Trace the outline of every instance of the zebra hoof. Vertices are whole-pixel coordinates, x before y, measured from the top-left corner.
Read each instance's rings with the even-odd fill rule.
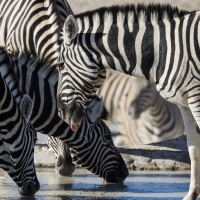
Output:
[[[19,187],[19,192],[21,196],[32,196],[40,189],[40,185],[39,182],[35,184],[31,183],[24,187]]]
[[[73,173],[75,169],[75,165],[72,162],[72,160],[70,156],[68,159],[64,159],[61,155],[58,158],[57,167],[56,165],[56,170],[60,175],[65,176],[72,176]]]

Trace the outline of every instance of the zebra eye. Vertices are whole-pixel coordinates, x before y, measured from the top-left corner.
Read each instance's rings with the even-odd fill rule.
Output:
[[[111,135],[104,135],[104,138],[108,141],[112,140],[111,139]]]
[[[111,140],[111,135],[110,130],[106,130],[104,134],[104,138],[109,141]]]
[[[63,64],[58,66],[59,70],[64,70],[65,69],[64,62]]]

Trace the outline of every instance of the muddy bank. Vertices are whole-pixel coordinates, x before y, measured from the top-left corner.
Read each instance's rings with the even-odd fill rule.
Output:
[[[190,169],[190,161],[187,148],[186,139],[184,135],[175,139],[164,141],[159,143],[155,143],[148,145],[133,146],[119,147],[118,148],[124,159],[128,168],[131,170],[186,170]],[[53,152],[48,150],[47,146],[44,144],[39,144],[35,146],[35,163],[37,167],[54,167],[56,161]]]
[[[153,143],[149,145],[131,146],[129,146],[118,148],[120,152],[123,156],[125,160],[126,164],[129,169],[136,170],[186,170],[190,169],[190,160],[187,148],[186,137],[182,136],[175,139],[173,139],[157,143]]]

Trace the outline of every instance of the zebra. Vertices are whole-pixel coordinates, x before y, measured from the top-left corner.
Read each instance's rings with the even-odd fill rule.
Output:
[[[27,196],[35,194],[39,190],[40,186],[36,174],[34,164],[34,140],[36,133],[34,129],[30,123],[30,117],[32,110],[32,101],[28,95],[22,95],[18,89],[15,77],[9,65],[9,58],[4,51],[0,48],[0,86],[1,90],[0,95],[0,166],[3,170],[7,172],[14,182],[18,185],[19,193],[23,196]]]
[[[100,176],[106,177],[107,175],[106,181],[112,183],[121,182],[127,174],[129,172],[123,169],[125,166],[122,158],[119,167],[122,170],[117,173],[113,172],[113,167],[108,163],[113,163],[115,168],[116,160],[110,155],[110,151],[106,145],[99,149],[98,143],[93,136],[100,137],[100,135],[96,134],[91,134],[91,133],[102,116],[105,120],[107,116],[107,112],[103,105],[103,101],[96,96],[95,96],[89,104],[86,110],[86,117],[81,125],[85,129],[78,128],[77,132],[81,132],[79,133],[77,139],[80,144],[80,138],[79,140],[80,135],[83,135],[83,131],[84,129],[84,139],[90,142],[94,149],[93,151],[82,150],[82,144],[71,149],[71,153],[73,158],[73,162],[74,162],[76,166],[85,167],[91,171],[96,174],[100,174]],[[105,131],[105,125],[103,121],[96,127],[99,129],[101,134],[104,134],[104,142],[112,141],[110,129],[109,131],[108,127]],[[54,145],[58,149],[60,140],[57,138],[48,137],[48,141],[50,146]],[[100,160],[100,162],[104,163],[101,167],[96,164],[97,160]],[[76,134],[69,128],[72,133],[72,135]],[[90,162],[90,165],[86,164]]]
[[[156,88],[162,97],[171,102],[180,106],[183,117],[188,146],[189,153],[191,161],[191,177],[189,191],[183,200],[196,199],[200,192],[200,173],[198,169],[200,168],[200,138],[198,133],[200,125],[199,116],[200,107],[199,102],[199,87],[200,73],[199,68],[200,64],[199,49],[200,34],[198,34],[200,21],[200,11],[194,11],[190,12],[171,7],[170,5],[151,4],[149,5],[128,5],[120,7],[118,6],[103,8],[73,16],[67,18],[63,27],[64,41],[61,47],[61,55],[60,60],[64,62],[64,66],[60,66],[59,71],[59,101],[66,105],[58,108],[59,114],[70,126],[75,127],[81,123],[85,108],[105,79],[105,69],[111,69],[147,80],[156,84]]]
[[[33,63],[36,61],[35,65],[28,65],[32,68],[25,68],[24,64],[21,69],[15,68],[20,83],[19,87],[22,92],[28,94],[33,101],[33,112],[31,116],[31,122],[35,130],[60,139],[70,147],[75,149],[81,146],[82,148],[79,153],[88,151],[92,152],[94,147],[90,145],[90,141],[84,140],[84,128],[76,134],[72,134],[69,129],[70,127],[58,116],[57,103],[60,103],[56,100],[57,94],[58,77],[57,66],[64,64],[59,63],[60,53],[60,48],[63,41],[62,32],[62,26],[64,23],[65,17],[72,13],[68,3],[64,0],[29,0],[31,1],[16,0],[10,1],[2,0],[0,3],[0,47],[2,48],[10,55],[11,59],[16,59],[12,62],[23,62],[23,56],[27,56],[29,61]],[[102,160],[106,158],[107,154],[100,154],[98,156],[95,165],[92,160],[81,164],[92,170],[92,172],[102,177],[106,180],[113,179],[109,177],[114,173],[122,182],[128,174],[126,166],[121,156],[111,141],[106,140],[107,135],[103,136],[107,131],[107,126],[100,121],[92,127],[95,127],[91,131],[91,135],[98,146],[99,154],[105,145],[110,153],[109,157],[111,158],[109,163],[103,163]],[[107,169],[103,167],[108,165],[111,167]],[[78,133],[82,134],[78,140]],[[76,142],[76,141],[82,141],[82,144]],[[82,157],[78,158],[81,162]]]
[[[106,70],[106,79],[101,88],[97,91],[97,95],[103,98],[105,106],[109,113],[109,122],[119,125],[120,139],[123,141],[118,141],[127,144],[135,144],[133,145],[146,144],[161,141],[174,138],[183,135],[184,131],[184,127],[182,117],[179,108],[175,105],[168,102],[160,96],[155,87],[155,85],[145,80],[130,76],[111,70]]]
[[[2,0],[0,3],[0,34],[1,32],[0,41],[0,47],[4,49],[8,53],[12,55],[16,54],[19,55],[25,54],[26,55],[30,55],[41,60],[49,63],[49,65],[56,68],[59,56],[60,46],[62,42],[62,25],[65,19],[69,14],[73,14],[66,0],[32,0],[28,1],[22,0],[16,0],[10,1]]]
[[[121,155],[115,147],[111,138],[111,134],[108,128],[101,118],[100,114],[102,109],[97,100],[98,109],[94,106],[87,111],[88,115],[84,120],[84,124],[78,128],[76,132],[73,132],[68,124],[58,116],[57,103],[57,95],[58,74],[57,70],[52,70],[46,62],[42,64],[38,60],[26,55],[12,56],[12,65],[18,81],[19,89],[24,93],[28,94],[33,101],[33,109],[31,118],[31,122],[36,131],[51,136],[47,139],[51,148],[55,150],[62,141],[65,148],[70,148],[72,152],[75,151],[72,155],[77,155],[79,165],[89,170],[93,173],[101,177],[108,182],[122,182],[128,175],[128,171]],[[69,154],[65,155],[61,152],[58,156],[57,168],[61,175],[70,175],[73,173],[74,167],[71,162]],[[88,117],[94,110],[99,110],[99,115]],[[63,152],[72,153],[67,150],[60,147]],[[58,139],[52,139],[52,137],[56,137],[60,140],[57,144]],[[93,155],[92,159],[87,155]],[[92,119],[96,119],[96,121],[92,121]]]

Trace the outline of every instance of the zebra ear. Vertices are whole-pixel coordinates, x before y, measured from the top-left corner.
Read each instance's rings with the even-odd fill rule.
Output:
[[[75,38],[78,32],[78,26],[76,21],[73,15],[69,15],[65,21],[63,29],[64,36],[64,40],[67,45],[70,45],[72,40]]]
[[[33,108],[33,102],[31,98],[26,94],[22,97],[20,104],[20,108],[22,116],[29,122],[30,121]]]
[[[102,113],[104,109],[104,105],[102,100],[97,97],[94,97],[93,99],[88,106],[87,113],[87,115],[90,120],[90,121],[95,122],[96,119],[97,121],[97,118],[101,117]]]

